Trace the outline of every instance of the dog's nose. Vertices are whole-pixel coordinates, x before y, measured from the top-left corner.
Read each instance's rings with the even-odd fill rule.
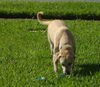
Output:
[[[68,74],[66,75],[70,75],[70,71],[65,72]]]
[[[70,75],[70,72],[64,72],[65,75]]]
[[[64,71],[63,73],[66,75],[70,75],[70,71]]]

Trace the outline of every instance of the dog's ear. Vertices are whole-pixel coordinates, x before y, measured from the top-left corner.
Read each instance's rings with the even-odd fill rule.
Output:
[[[56,54],[58,60],[59,58],[60,60],[61,56],[60,52],[57,52]]]
[[[67,50],[72,50],[72,46],[68,45],[64,48]]]
[[[58,59],[62,58],[61,57],[61,53],[58,54]]]
[[[59,57],[57,56],[59,56],[59,52],[58,52],[52,56],[55,58],[53,58],[54,60],[52,61],[58,62],[59,61]]]
[[[59,53],[59,52],[57,52],[56,54],[58,57]]]

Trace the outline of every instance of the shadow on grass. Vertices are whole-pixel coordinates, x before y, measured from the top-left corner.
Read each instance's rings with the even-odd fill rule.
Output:
[[[74,75],[77,76],[75,75],[82,76],[87,76],[94,75],[98,72],[100,72],[100,64],[81,64],[83,65],[78,65],[78,67],[82,69],[78,70],[80,71],[76,70]]]

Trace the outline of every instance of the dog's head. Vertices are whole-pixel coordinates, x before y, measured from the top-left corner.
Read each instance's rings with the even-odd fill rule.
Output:
[[[60,61],[63,71],[64,74],[70,74],[72,70],[73,66],[74,57],[74,53],[72,47],[71,46],[67,46],[65,47],[61,49],[60,49],[58,57]]]

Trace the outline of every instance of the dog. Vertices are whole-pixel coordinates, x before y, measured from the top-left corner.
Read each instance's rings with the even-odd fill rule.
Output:
[[[44,25],[48,25],[47,36],[48,34],[48,40],[50,44],[51,54],[52,52],[53,58],[54,71],[57,73],[58,69],[58,62],[59,60],[62,67],[64,75],[65,74],[69,74],[73,71],[72,70],[74,64],[75,54],[75,42],[74,38],[72,34],[68,28],[62,20],[57,20],[47,21],[43,21],[41,17],[43,14],[43,12],[38,12],[37,15],[37,19],[40,24]]]

